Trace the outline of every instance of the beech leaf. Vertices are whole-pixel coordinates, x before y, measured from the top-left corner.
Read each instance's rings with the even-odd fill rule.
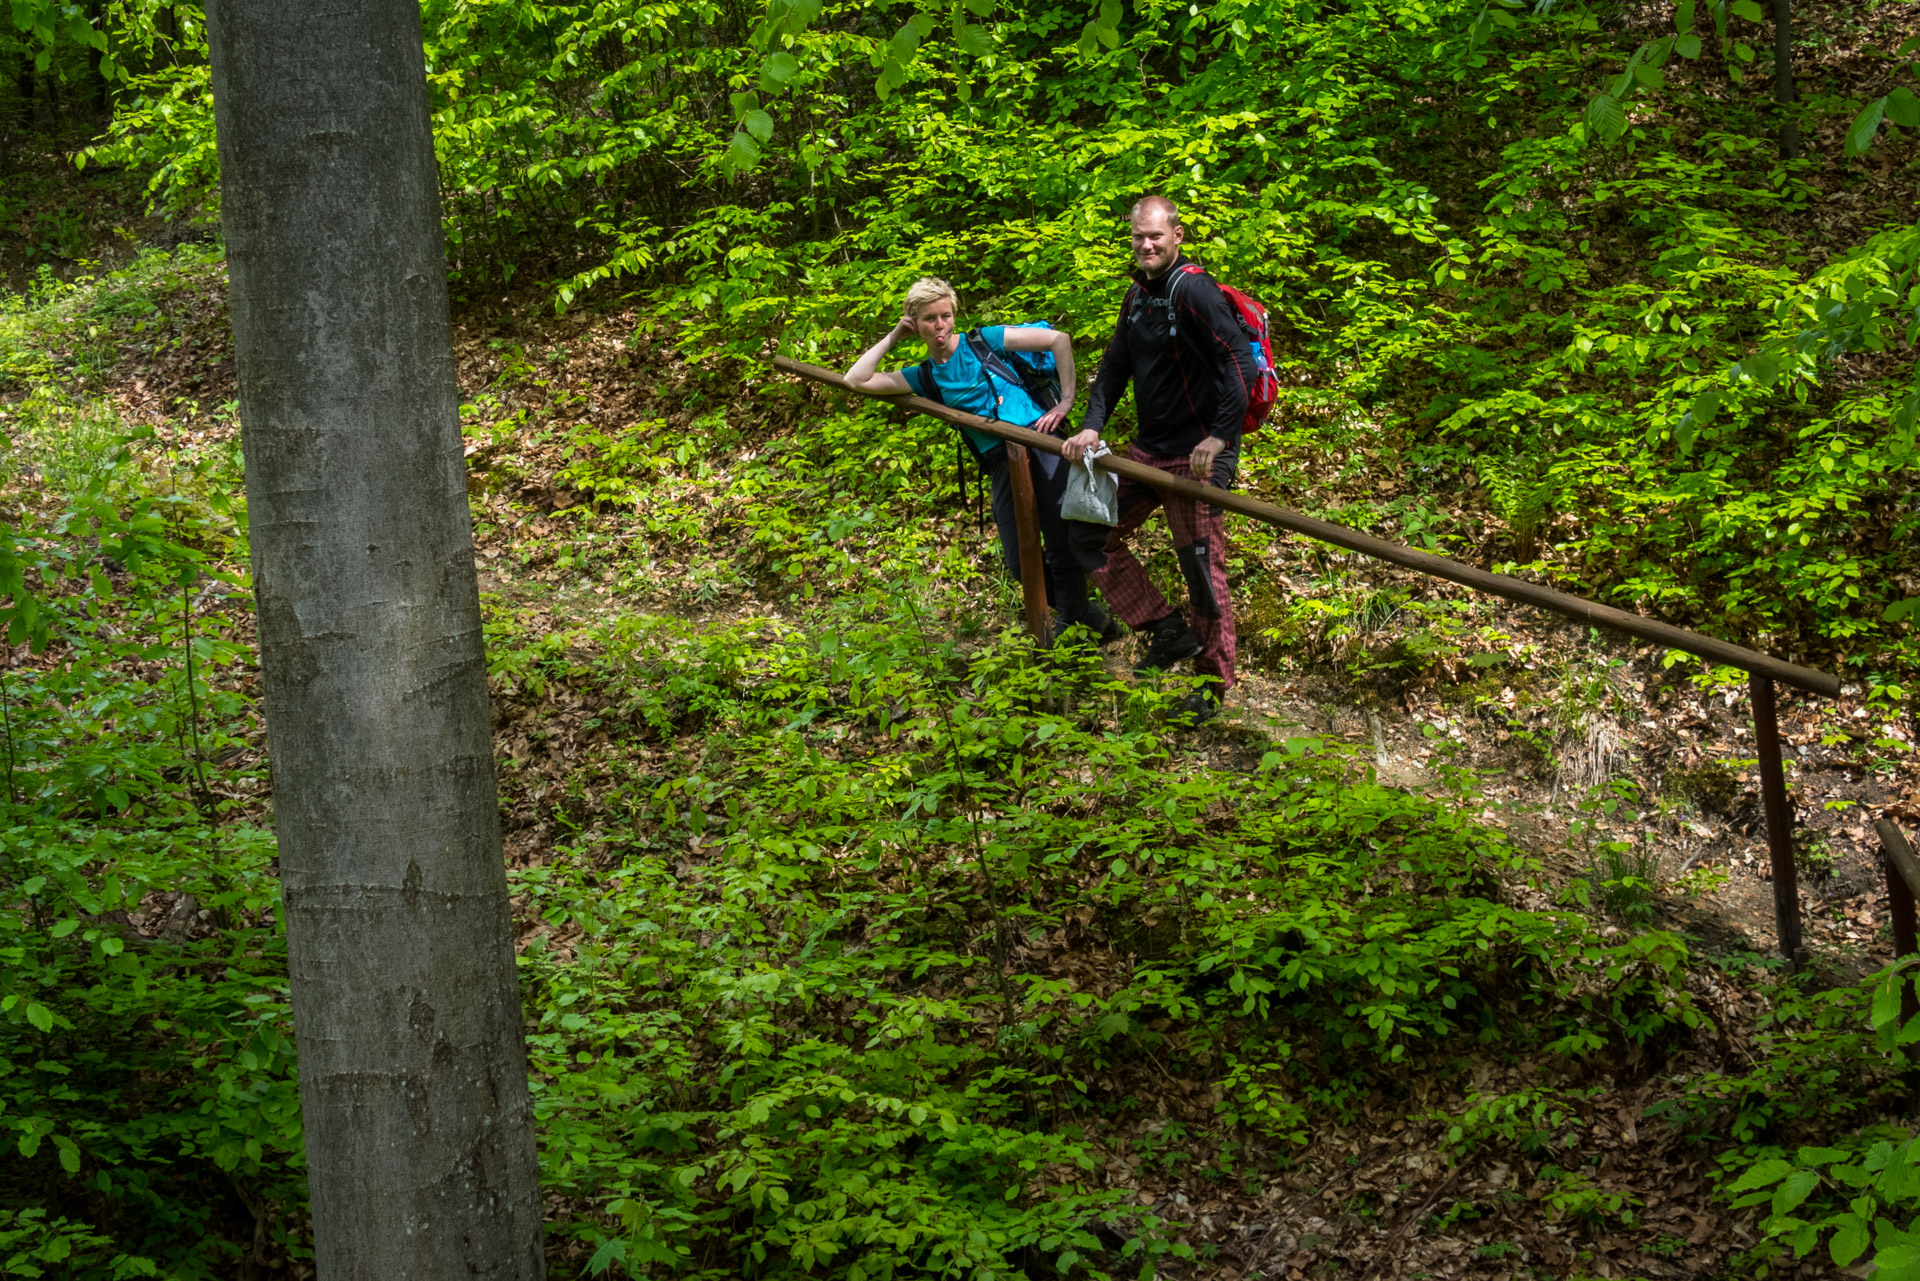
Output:
[[[1856,117],[1847,131],[1844,143],[1845,154],[1849,157],[1857,156],[1866,150],[1876,135],[1887,107],[1887,97],[1882,97],[1868,104]]]
[[[1920,127],[1920,99],[1909,89],[1902,87],[1891,91],[1885,98],[1886,106],[1885,111],[1886,119],[1904,128]]]

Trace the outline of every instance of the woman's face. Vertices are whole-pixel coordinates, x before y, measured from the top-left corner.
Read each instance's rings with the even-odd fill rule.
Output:
[[[915,313],[914,322],[916,330],[931,352],[943,357],[952,350],[955,319],[955,311],[952,299],[938,299],[925,304]]]

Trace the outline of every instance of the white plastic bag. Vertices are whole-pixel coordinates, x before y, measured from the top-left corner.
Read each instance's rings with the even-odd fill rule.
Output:
[[[1117,491],[1119,479],[1114,473],[1096,468],[1093,460],[1110,452],[1103,442],[1086,454],[1080,464],[1071,468],[1062,501],[1062,516],[1067,519],[1112,526],[1118,523]]]

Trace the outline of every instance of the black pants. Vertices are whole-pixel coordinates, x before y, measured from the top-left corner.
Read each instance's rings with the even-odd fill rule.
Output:
[[[1043,548],[1049,604],[1069,623],[1082,620],[1087,604],[1086,576],[1074,557],[1067,527],[1060,513],[1069,469],[1064,461],[1031,449],[1027,454]],[[982,459],[991,479],[991,505],[1006,567],[1016,583],[1021,580],[1020,543],[1007,450],[1003,444]],[[1042,459],[1055,464],[1052,477],[1048,477]]]

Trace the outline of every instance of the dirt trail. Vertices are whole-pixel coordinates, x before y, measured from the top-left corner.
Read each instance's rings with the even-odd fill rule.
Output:
[[[1390,701],[1328,669],[1301,673],[1245,672],[1220,721],[1206,733],[1214,747],[1237,730],[1254,729],[1275,739],[1314,734],[1359,750],[1383,784],[1435,797],[1449,794],[1439,761],[1479,771],[1480,816],[1537,857],[1557,887],[1593,867],[1574,824],[1595,821],[1593,840],[1639,839],[1652,851],[1661,892],[1654,901],[1655,925],[1680,931],[1712,954],[1774,953],[1777,937],[1766,834],[1751,755],[1753,736],[1745,695],[1706,695],[1622,643],[1610,647],[1632,660],[1613,681],[1628,700],[1622,713],[1597,719],[1579,736],[1558,735],[1558,762],[1520,745],[1499,697],[1477,709],[1442,682],[1409,688]],[[1869,716],[1855,697],[1845,697],[1837,707],[1806,697],[1783,708],[1782,734],[1795,821],[1803,926],[1816,973],[1833,982],[1849,981],[1892,961],[1885,886],[1873,819],[1887,814],[1911,826],[1916,777],[1911,765],[1863,762],[1856,743]],[[1579,803],[1596,782],[1598,770],[1637,782],[1641,794],[1609,816],[1582,811]],[[1674,884],[1691,873],[1690,893]]]

